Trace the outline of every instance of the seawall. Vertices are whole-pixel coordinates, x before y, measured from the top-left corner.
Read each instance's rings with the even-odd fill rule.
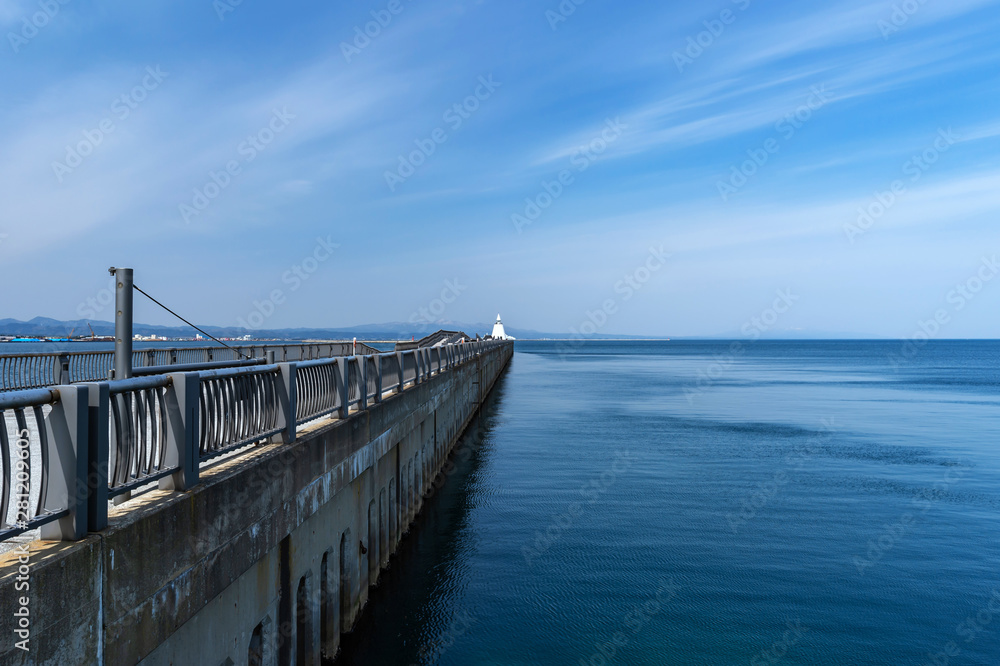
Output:
[[[8,553],[0,564],[0,663],[72,664],[315,664],[336,653],[342,632],[351,628],[408,524],[420,509],[422,494],[512,356],[509,342],[341,419],[321,419],[299,427],[294,444],[270,443],[201,471],[200,484],[186,493],[154,489],[111,511],[108,528],[76,542],[31,542],[29,553]],[[28,652],[16,647],[24,620],[12,614],[20,607],[28,608]],[[27,559],[27,577],[17,559]]]

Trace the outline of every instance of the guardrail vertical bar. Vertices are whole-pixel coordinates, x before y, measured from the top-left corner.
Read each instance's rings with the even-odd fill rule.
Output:
[[[381,357],[378,355],[372,355],[371,357],[374,361],[376,376],[376,390],[374,398],[375,403],[382,403],[383,381],[382,366]]]
[[[396,352],[397,363],[399,371],[398,391],[402,393],[405,382],[404,359],[404,352]]]
[[[159,479],[159,489],[182,491],[188,490],[199,483],[200,443],[200,376],[198,372],[168,374],[171,384],[166,393],[167,427],[164,460],[166,467],[176,466],[181,468],[169,476]]]
[[[275,436],[275,440],[287,444],[293,443],[296,439],[297,385],[297,362],[278,364],[280,375],[277,387],[279,402],[278,426],[284,429]]]
[[[68,353],[63,353],[54,359],[53,370],[53,383],[56,385],[68,385],[72,383],[72,379],[70,376],[70,358]]]
[[[42,505],[43,510],[56,511],[69,508],[68,515],[42,526],[40,532],[41,540],[79,540],[87,533],[88,497],[87,487],[88,455],[89,392],[86,387],[79,385],[62,385],[57,387],[59,398],[44,422],[48,437],[48,469],[43,471],[47,479],[47,485]]]
[[[336,389],[340,396],[339,418],[347,418],[349,411],[349,388],[348,383],[349,375],[349,371],[347,367],[347,357],[342,356],[336,358],[335,365],[335,375]]]
[[[108,521],[109,452],[110,440],[110,394],[109,385],[105,382],[85,384],[88,394],[88,469],[86,481],[88,494],[87,511],[87,524],[90,531],[101,531],[107,527]]]
[[[367,398],[368,388],[367,377],[368,371],[366,358],[363,356],[359,357],[355,356],[355,361],[358,367],[359,381],[359,410],[366,410],[368,403]]]

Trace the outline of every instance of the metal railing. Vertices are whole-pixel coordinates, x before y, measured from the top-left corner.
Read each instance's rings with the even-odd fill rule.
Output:
[[[38,389],[0,395],[0,452],[3,474],[0,495],[0,541],[40,527],[42,539],[79,539],[86,533],[76,525],[75,515],[86,511],[85,498],[76,492],[76,482],[80,476],[86,477],[87,411],[87,391],[82,387],[65,387],[57,389]]]
[[[231,369],[199,373],[200,430],[199,459],[204,461],[256,442],[266,440],[284,430],[279,397],[282,390],[282,370],[277,364],[249,370]]]
[[[325,343],[252,345],[236,346],[229,348],[217,346],[209,347],[165,348],[135,350],[132,354],[132,366],[136,374],[143,374],[140,369],[151,368],[158,372],[166,372],[161,367],[178,365],[246,362],[246,357],[261,363],[273,352],[274,362],[300,361],[358,354],[379,354],[379,350],[362,342],[331,342]],[[6,391],[87,382],[103,381],[111,378],[114,361],[114,350],[94,351],[65,351],[0,355],[0,391]]]
[[[137,487],[157,480],[174,471],[166,462],[168,419],[167,402],[171,381],[169,376],[130,379],[114,382],[108,385],[109,393],[108,399],[110,415],[108,473],[109,496],[114,497],[128,492]]]
[[[42,539],[77,539],[108,526],[108,499],[127,497],[139,488],[156,483],[160,489],[185,490],[197,484],[201,467],[219,456],[262,442],[295,442],[297,426],[330,415],[340,419],[403,390],[506,344],[499,341],[482,341],[435,348],[186,372],[0,393],[0,541],[40,527]]]

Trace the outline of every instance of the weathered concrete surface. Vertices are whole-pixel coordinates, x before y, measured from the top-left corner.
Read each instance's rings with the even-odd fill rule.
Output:
[[[331,656],[337,651],[341,631],[351,627],[401,535],[421,506],[421,495],[510,358],[512,348],[508,344],[340,420],[324,420],[301,428],[293,445],[271,444],[202,472],[201,483],[189,492],[153,491],[114,510],[108,529],[77,543],[33,544],[30,557],[30,653],[15,648],[18,565],[16,552],[0,560],[0,605],[12,611],[0,617],[0,628],[10,639],[0,644],[0,663],[105,664],[249,664],[253,652],[266,664],[319,663],[321,653]]]

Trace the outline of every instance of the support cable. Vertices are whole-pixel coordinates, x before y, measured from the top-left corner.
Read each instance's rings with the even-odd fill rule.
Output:
[[[134,289],[148,298],[154,303],[159,306],[185,323],[214,341],[231,350],[244,359],[251,360],[251,357],[244,354],[240,351],[226,344],[222,341],[203,330],[178,314],[141,289],[138,285],[133,284]]]

